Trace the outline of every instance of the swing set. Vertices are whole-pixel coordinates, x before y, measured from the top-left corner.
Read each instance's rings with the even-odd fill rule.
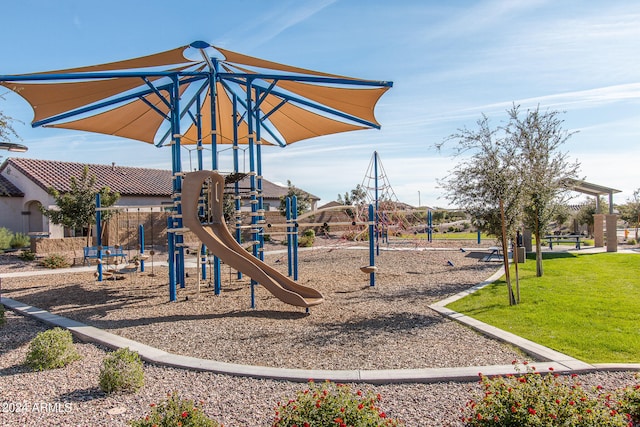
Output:
[[[102,208],[100,204],[100,195],[96,194],[96,203],[97,246],[85,247],[85,258],[96,258],[97,269],[94,275],[99,282],[104,279],[121,280],[128,274],[131,278],[134,273],[145,272],[145,261],[151,259],[151,271],[148,275],[154,278],[154,260],[155,252],[154,208],[158,207],[161,213],[164,206],[135,206]],[[102,213],[108,211],[115,211],[115,245],[102,245],[102,236],[103,232],[101,219]],[[145,240],[145,228],[139,217],[142,209],[148,210],[151,233],[151,241],[149,251],[145,252],[146,247]],[[130,213],[135,209],[138,233],[136,253],[132,255],[132,246],[133,234]],[[126,229],[125,246],[121,244],[121,220],[120,216],[125,213]]]

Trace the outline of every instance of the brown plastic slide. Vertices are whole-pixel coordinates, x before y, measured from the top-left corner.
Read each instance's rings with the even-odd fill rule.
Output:
[[[197,171],[185,174],[183,183],[182,196],[182,214],[184,226],[189,228],[207,247],[211,252],[229,266],[247,275],[263,286],[276,297],[284,302],[295,306],[306,307],[317,305],[323,302],[323,295],[314,289],[300,285],[250,254],[240,245],[236,241],[229,231],[224,220],[223,209],[224,178],[216,172],[210,171]],[[198,215],[198,204],[203,183],[211,177],[211,199],[212,219],[210,224],[201,225]]]

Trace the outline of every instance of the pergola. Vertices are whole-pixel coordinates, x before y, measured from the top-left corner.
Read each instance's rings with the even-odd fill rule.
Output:
[[[589,195],[595,197],[596,203],[596,212],[600,214],[600,203],[599,198],[604,195],[608,195],[609,203],[609,214],[613,214],[613,194],[622,192],[619,190],[581,180],[574,179],[569,181],[569,188],[574,191]]]
[[[621,191],[616,189],[580,180],[573,179],[568,182],[568,189],[595,197],[596,203],[596,212],[594,215],[594,239],[595,247],[604,247],[604,232],[603,223],[606,223],[606,232],[607,252],[617,252],[617,230],[616,228],[617,216],[614,212],[613,193],[620,193]],[[608,214],[602,214],[599,200],[602,195],[608,195],[609,201],[609,210]]]

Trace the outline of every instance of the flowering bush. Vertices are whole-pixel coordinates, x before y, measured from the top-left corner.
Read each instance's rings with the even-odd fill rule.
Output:
[[[404,426],[401,421],[389,418],[377,405],[381,398],[379,394],[375,395],[371,392],[364,393],[359,390],[353,393],[349,386],[327,382],[317,385],[310,381],[308,389],[298,392],[295,399],[291,399],[286,403],[278,403],[272,427],[310,427],[314,426],[361,427]]]
[[[219,423],[207,417],[201,410],[200,405],[196,405],[193,401],[181,399],[176,392],[168,395],[167,400],[158,404],[151,404],[151,413],[140,420],[133,420],[128,423],[133,427],[222,427]]]
[[[625,413],[629,414],[635,425],[640,425],[640,373],[636,373],[635,377],[638,383],[632,386],[628,386],[620,391],[618,397],[619,407],[619,411]]]
[[[546,375],[542,375],[527,366],[527,372],[518,376],[510,375],[491,378],[481,375],[480,381],[484,389],[484,394],[478,401],[472,400],[467,403],[466,413],[463,419],[467,426],[580,426],[589,427],[616,426],[625,427],[629,425],[628,417],[618,411],[610,401],[611,396],[593,397],[583,389],[575,374],[570,377],[562,377],[552,372]]]

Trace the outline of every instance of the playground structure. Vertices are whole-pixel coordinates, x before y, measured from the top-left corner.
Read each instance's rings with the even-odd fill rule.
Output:
[[[103,133],[141,141],[160,147],[170,146],[173,177],[173,209],[167,223],[167,243],[169,255],[169,299],[176,301],[176,286],[185,287],[185,251],[182,203],[183,178],[182,145],[196,145],[198,170],[204,170],[203,145],[211,145],[211,171],[219,171],[219,145],[230,144],[233,148],[233,173],[239,173],[238,152],[241,144],[246,145],[249,157],[252,256],[261,260],[263,242],[260,231],[264,210],[262,199],[262,145],[284,146],[301,140],[335,133],[381,127],[374,117],[374,109],[378,100],[393,84],[387,81],[364,80],[295,67],[244,55],[197,41],[189,45],[152,55],[104,64],[41,73],[0,76],[0,84],[16,92],[30,103],[34,110],[33,127],[44,126]],[[236,183],[236,222],[240,221],[240,200]],[[219,271],[219,260],[215,259],[215,270]],[[202,274],[207,274],[204,264]]]
[[[358,219],[368,218],[367,204],[374,204],[376,216],[376,251],[378,255],[380,242],[389,244],[389,235],[418,234],[418,230],[427,234],[426,242],[432,242],[433,230],[432,213],[431,209],[414,208],[399,201],[391,185],[378,153],[374,151],[372,157],[360,187],[364,192],[365,198],[364,202],[359,204],[356,215]]]
[[[184,180],[182,206],[184,225],[197,235],[200,240],[221,260],[238,271],[248,275],[259,283],[280,300],[288,304],[307,308],[319,304],[324,300],[322,294],[314,289],[303,286],[290,279],[260,260],[248,254],[246,250],[237,242],[227,229],[223,216],[224,178],[215,172],[207,171],[186,173]],[[206,222],[202,225],[199,220],[201,208],[207,206],[204,215]],[[208,181],[206,197],[202,198],[202,186]]]

